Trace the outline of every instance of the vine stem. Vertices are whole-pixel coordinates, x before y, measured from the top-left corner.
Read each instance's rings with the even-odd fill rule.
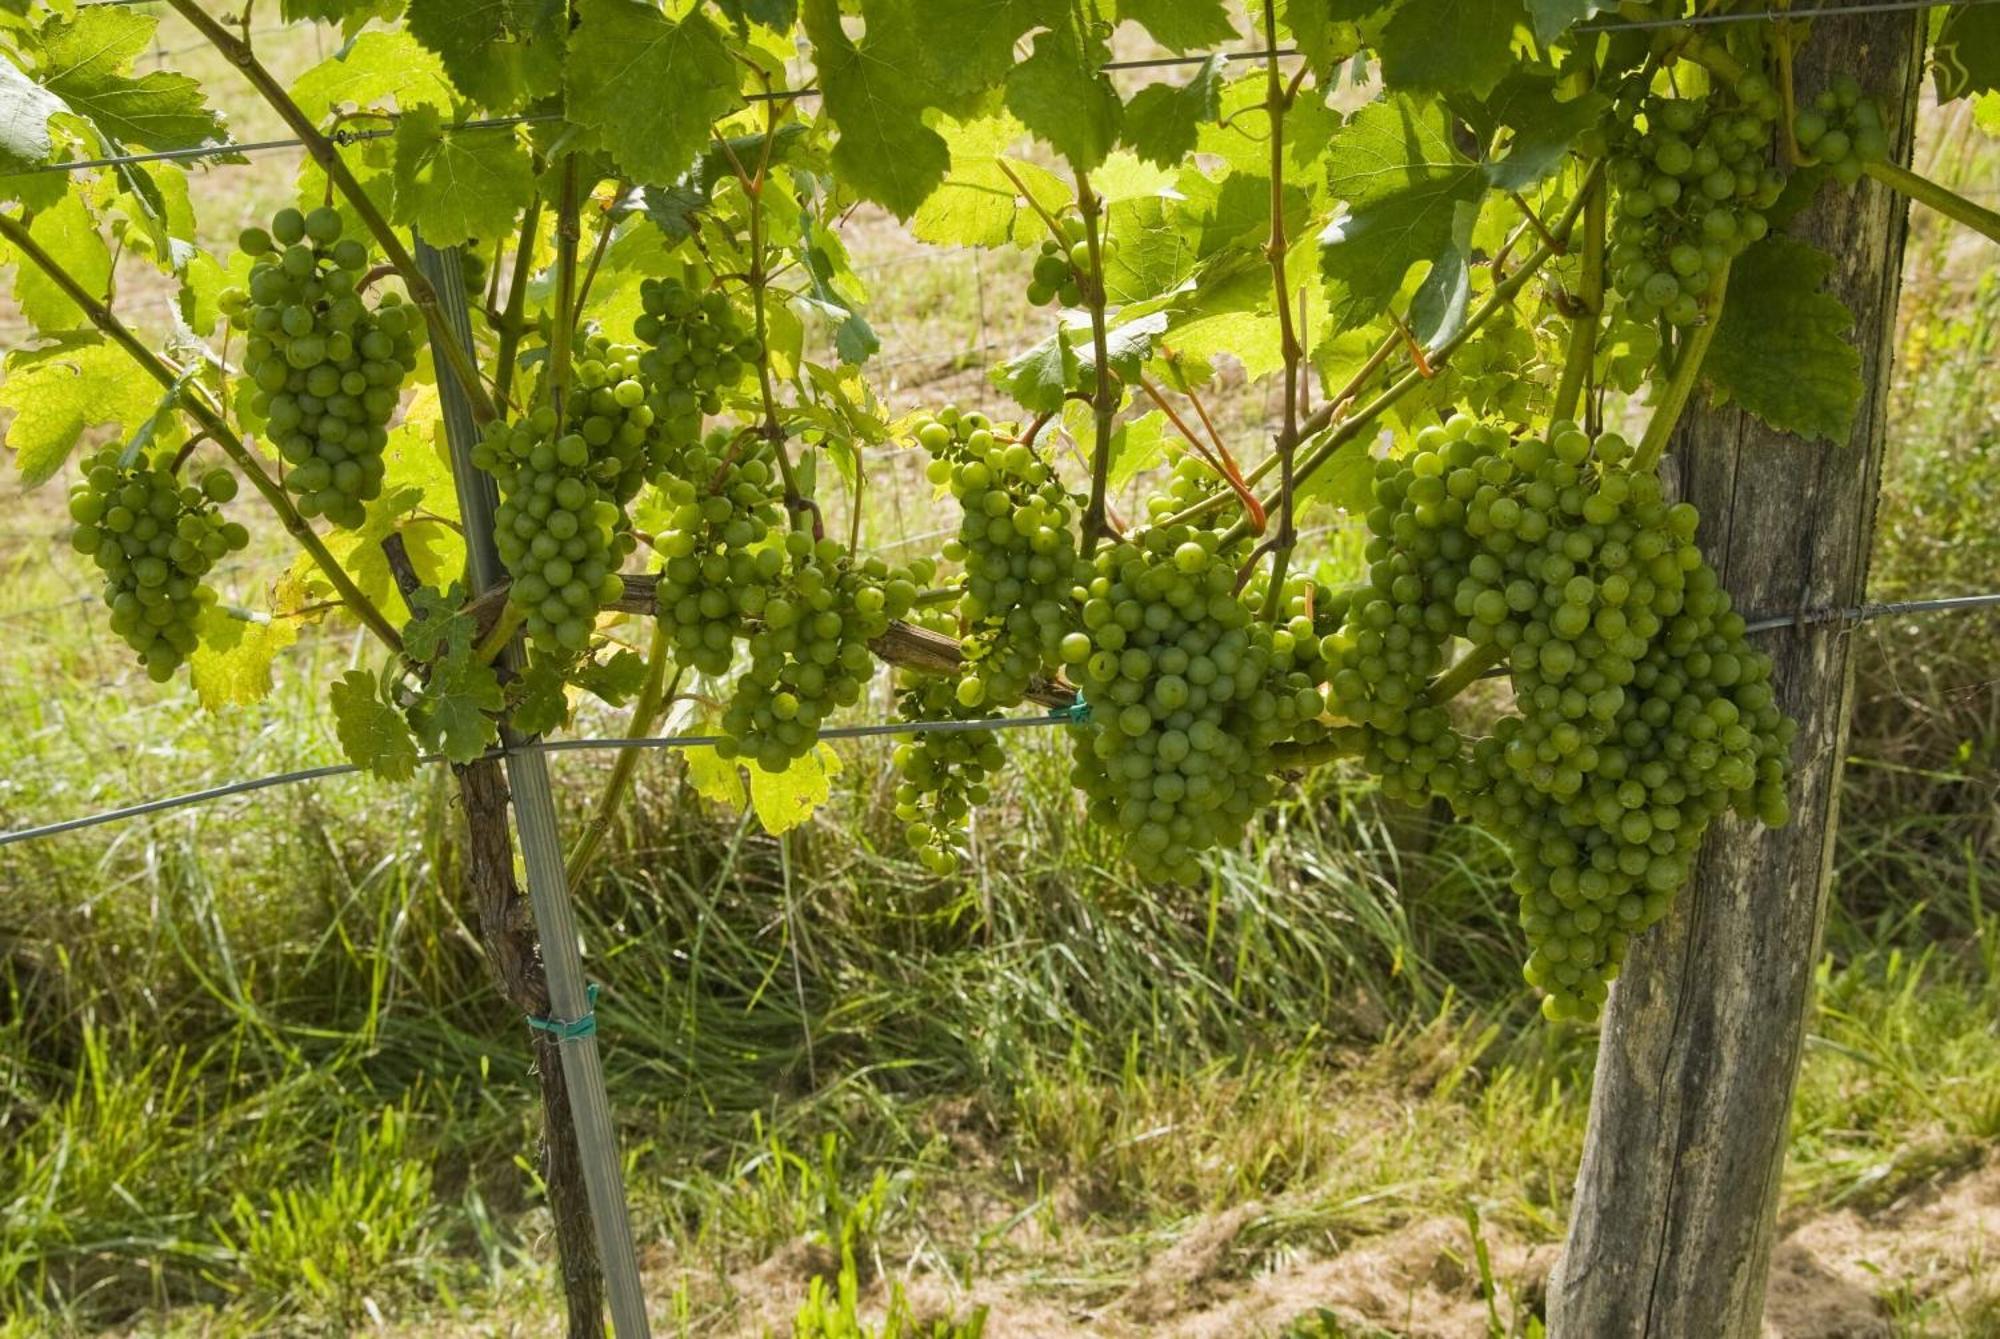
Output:
[[[1572,319],[1569,344],[1561,378],[1552,405],[1552,417],[1557,420],[1574,420],[1581,396],[1594,364],[1603,306],[1607,205],[1605,184],[1601,178],[1594,182],[1585,201],[1583,218],[1584,244],[1579,292],[1576,296],[1580,309]]]
[[[1119,406],[1113,389],[1109,355],[1101,236],[1102,202],[1091,188],[1087,173],[1076,173],[1076,191],[1079,210],[1082,215],[1091,270],[1086,282],[1095,366],[1095,384],[1091,399],[1094,419],[1094,435],[1089,500],[1083,520],[1083,555],[1089,557],[1107,530],[1107,490],[1114,417]]]
[[[1698,383],[1703,362],[1720,324],[1723,302],[1727,287],[1728,269],[1726,265],[1718,276],[1710,297],[1708,319],[1693,331],[1681,353],[1672,376],[1651,416],[1632,463],[1633,472],[1648,473],[1655,468]]]
[[[1286,263],[1287,240],[1284,218],[1284,125],[1291,98],[1278,69],[1276,52],[1278,47],[1275,0],[1263,0],[1266,41],[1266,110],[1269,118],[1270,224],[1266,249],[1280,329],[1283,370],[1283,417],[1275,445],[1280,469],[1278,530],[1272,541],[1272,573],[1261,613],[1266,622],[1275,622],[1282,604],[1283,582],[1296,541],[1294,464],[1299,437],[1299,390],[1303,353],[1291,316],[1291,300]]]
[[[566,859],[566,874],[570,886],[577,887],[614,822],[630,788],[642,750],[620,749],[599,800]],[[672,685],[666,683],[666,669],[671,656],[671,642],[667,621],[656,618],[648,652],[647,674],[628,723],[627,739],[645,738],[651,731],[666,702],[672,699],[683,673],[677,670]]]
[[[46,274],[83,311],[95,327],[123,349],[141,367],[172,394],[176,402],[212,438],[274,510],[285,530],[314,561],[351,611],[391,650],[400,654],[404,646],[399,631],[359,587],[294,506],[291,499],[200,389],[137,338],[100,298],[91,293],[34,239],[27,228],[11,216],[0,212],[0,236]]]
[[[1434,706],[1441,706],[1451,701],[1469,685],[1502,660],[1506,653],[1498,644],[1489,642],[1476,645],[1447,671],[1441,674],[1432,682],[1427,691],[1428,701]]]
[[[572,153],[564,157],[555,221],[556,265],[556,286],[550,348],[549,387],[560,432],[568,424],[567,405],[572,373],[575,326],[570,316],[576,305],[576,295],[581,203],[576,155]]]
[[[465,391],[476,422],[483,423],[498,417],[497,409],[478,373],[476,361],[447,324],[435,288],[417,267],[414,258],[376,204],[347,167],[334,144],[303,111],[278,79],[257,59],[248,42],[234,34],[206,12],[196,0],[166,0],[169,5],[241,72],[299,139],[308,153],[363,221],[401,277],[411,298],[425,317],[434,354],[441,356]]]
[[[2000,243],[2000,215],[1919,174],[1884,160],[1864,164],[1865,173],[1899,193],[1981,233],[1990,239]]]
[[[496,325],[499,332],[495,374],[495,392],[501,400],[509,400],[516,369],[519,346],[525,330],[525,303],[534,254],[539,235],[542,205],[541,195],[537,192],[524,210],[505,310]]]

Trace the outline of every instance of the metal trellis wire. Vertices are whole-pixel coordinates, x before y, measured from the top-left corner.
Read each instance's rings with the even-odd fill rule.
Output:
[[[242,780],[82,816],[0,834],[1,847],[284,785],[356,774],[364,770],[355,764],[333,764]],[[2000,607],[2000,592],[1817,610],[1808,609],[1785,615],[1762,616],[1746,621],[1746,632],[1757,633],[1834,624],[1854,625],[1883,618]],[[1058,708],[1044,715],[965,720],[924,720],[859,724],[825,729],[819,737],[830,740],[987,730],[1022,730],[1075,723],[1079,718],[1074,709]],[[712,733],[645,737],[595,737],[528,741],[490,751],[485,757],[504,758],[517,753],[556,753],[636,749],[677,750],[715,746],[723,738]],[[426,765],[449,761],[440,755],[423,755],[416,761]],[[1493,677],[1505,676],[1504,667],[1488,673]]]

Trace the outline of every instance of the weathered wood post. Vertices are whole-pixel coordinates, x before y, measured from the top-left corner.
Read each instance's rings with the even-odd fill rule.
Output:
[[[1827,895],[1852,689],[1849,632],[1824,624],[1766,634],[1782,703],[1800,721],[1792,825],[1775,833],[1727,818],[1716,822],[1690,886],[1669,918],[1636,944],[1608,1005],[1568,1241],[1550,1290],[1551,1333],[1563,1339],[1752,1339],[1759,1333],[1783,1157]],[[1854,606],[1863,596],[1876,506],[1905,233],[1906,202],[1867,179],[1854,192],[1828,186],[1787,230],[1836,258],[1828,288],[1854,310],[1864,396],[1848,441],[1834,446],[1778,433],[1734,409],[1691,407],[1673,444],[1680,494],[1702,509],[1704,548],[1743,609]],[[1816,19],[1795,72],[1801,102],[1845,72],[1882,97],[1894,128],[1891,156],[1907,163],[1922,62],[1923,15],[1904,12]]]

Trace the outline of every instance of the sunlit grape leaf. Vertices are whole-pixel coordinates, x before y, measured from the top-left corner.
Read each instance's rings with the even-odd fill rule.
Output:
[[[280,13],[288,22],[313,21],[342,24],[344,30],[351,33],[372,19],[393,21],[403,9],[403,0],[281,0]]]
[[[363,527],[357,530],[332,530],[324,538],[327,549],[343,565],[365,596],[385,611],[404,607],[402,596],[380,545],[391,533],[401,533],[413,566],[421,581],[430,586],[455,578],[463,564],[463,542],[454,525],[414,513],[423,505],[423,494],[413,486],[391,490],[367,506]],[[313,566],[310,556],[302,553],[294,565],[304,579],[312,579]]]
[[[113,424],[130,433],[152,417],[162,393],[158,383],[141,375],[124,351],[90,336],[71,336],[48,348],[18,349],[6,357],[6,380],[0,383],[0,407],[13,410],[13,419],[6,431],[5,444],[15,452],[15,463],[26,486],[36,486],[57,473],[87,427]]]
[[[66,109],[61,100],[27,77],[10,62],[0,59],[0,172],[10,173],[49,162],[52,156],[53,142],[49,122],[51,117]],[[0,177],[0,189],[12,189],[13,184]]]
[[[961,122],[941,117],[936,128],[948,146],[951,168],[943,183],[924,200],[911,219],[911,231],[919,240],[944,245],[1000,246],[1009,244],[1026,245],[1046,234],[1044,225],[1022,196],[1022,186],[1046,211],[1060,210],[1070,199],[1069,187],[1040,165],[1004,156],[1006,150],[1025,135],[1025,129],[1010,116],[1000,113]]]
[[[1113,303],[1123,305],[1150,299],[1179,287],[1194,272],[1199,256],[1197,243],[1189,236],[1188,219],[1159,197],[1122,200],[1110,206],[1106,221],[1106,234],[1116,242],[1116,250],[1104,267],[1106,294]]]
[[[1086,172],[1101,163],[1117,141],[1121,106],[1107,76],[1099,68],[1105,56],[1100,45],[1081,46],[1069,25],[1036,34],[1031,55],[1013,67],[1006,84],[1006,107],[1037,137],[1045,141],[1076,170]]]
[[[438,55],[456,88],[491,111],[506,111],[556,91],[562,78],[564,41],[569,31],[569,12],[564,0],[410,0],[405,27],[419,42]]]
[[[1113,490],[1121,489],[1139,474],[1164,462],[1167,454],[1167,428],[1164,414],[1156,410],[1118,424],[1113,436],[1107,486]]]
[[[1849,340],[1855,317],[1840,299],[1823,291],[1824,282],[1835,266],[1834,258],[1806,243],[1774,233],[1746,250],[1731,264],[1721,322],[1701,368],[1718,401],[1734,403],[1779,430],[1840,443],[1847,440],[1862,393],[1859,352]]]
[[[1117,0],[1118,20],[1135,22],[1146,28],[1156,41],[1176,53],[1183,53],[1228,42],[1236,38],[1237,32],[1223,0]]]
[[[391,103],[404,110],[427,104],[450,106],[452,89],[441,58],[416,40],[406,29],[365,31],[326,60],[306,71],[291,86],[291,95],[308,116],[316,121],[345,106],[365,109]]]
[[[831,796],[831,780],[842,771],[839,756],[823,741],[810,753],[795,761],[783,772],[768,772],[754,763],[748,766],[749,788],[752,807],[766,830],[774,835],[788,831],[806,821]]]
[[[34,76],[73,113],[88,123],[108,153],[127,148],[176,149],[220,141],[227,137],[221,117],[207,106],[200,84],[187,75],[163,70],[132,78],[133,60],[151,45],[158,19],[124,6],[81,6],[72,17],[55,17],[41,29]]]
[[[734,810],[743,808],[746,798],[740,767],[735,761],[723,759],[712,746],[700,745],[683,750],[690,782],[698,793],[706,799]]]
[[[1296,498],[1301,505],[1313,501],[1324,502],[1354,515],[1364,514],[1373,504],[1372,487],[1374,472],[1371,435],[1364,435],[1339,447],[1316,471],[1304,479],[1296,491]],[[1302,444],[1302,454],[1312,448],[1314,438]]]
[[[513,705],[510,720],[514,730],[525,736],[544,735],[560,727],[569,719],[570,711],[564,675],[560,667],[545,660],[536,659],[506,687]]]
[[[488,129],[447,132],[436,108],[421,106],[404,112],[396,126],[391,220],[417,228],[430,245],[446,247],[510,232],[520,209],[534,197],[533,170],[526,152],[512,130]]]
[[[1516,26],[1528,20],[1521,0],[1405,0],[1385,25],[1376,43],[1384,81],[1390,88],[1426,92],[1465,93],[1484,98],[1513,65],[1512,41]]]
[[[414,661],[425,662],[462,654],[470,650],[477,631],[476,620],[464,609],[464,592],[456,582],[444,591],[429,586],[421,587],[411,594],[411,617],[403,631],[405,653]]]
[[[280,618],[251,622],[210,606],[202,612],[197,629],[199,643],[189,658],[192,683],[203,706],[212,711],[227,705],[252,705],[268,696],[272,687],[272,664],[277,654],[296,641],[296,626],[289,620]]]
[[[377,678],[364,670],[351,670],[332,685],[330,694],[337,738],[347,759],[377,777],[392,781],[403,781],[413,774],[419,758],[416,744],[400,713],[379,696]]]
[[[1111,368],[1128,384],[1137,381],[1142,365],[1152,357],[1155,343],[1168,328],[1170,317],[1166,311],[1156,311],[1123,320],[1109,329],[1106,338],[1106,357]],[[1094,378],[1097,366],[1094,343],[1089,339],[1087,322],[1082,330],[1071,332],[1076,341],[1079,377]]]
[[[1442,106],[1399,97],[1366,106],[1334,137],[1327,158],[1327,179],[1346,207],[1319,235],[1321,271],[1327,282],[1335,331],[1366,323],[1386,308],[1412,266],[1442,254],[1452,242],[1458,203],[1476,201],[1485,188],[1482,170],[1453,146],[1448,114]]]
[[[1216,120],[1220,110],[1221,73],[1227,58],[1219,54],[1208,57],[1185,85],[1155,84],[1140,90],[1125,108],[1122,138],[1140,157],[1164,167],[1178,164],[1195,150],[1199,125]]]
[[[1278,371],[1283,365],[1281,330],[1273,313],[1248,310],[1237,310],[1200,315],[1186,324],[1172,329],[1164,342],[1185,356],[1212,360],[1219,355],[1228,355],[1241,364],[1247,377],[1254,380]]]
[[[1939,102],[2000,89],[2000,6],[1964,4],[1950,8],[1933,49],[1934,79]]]
[[[900,218],[908,218],[939,184],[949,166],[950,156],[943,137],[923,123],[922,71],[913,60],[895,65],[872,52],[865,59],[842,29],[837,0],[805,0],[805,28],[812,43],[825,110],[840,133],[831,155],[834,168],[859,194],[888,208]]]
[[[578,27],[571,36],[564,84],[568,119],[597,132],[597,141],[631,179],[648,184],[672,183],[681,177],[710,139],[712,123],[737,105],[741,70],[708,17],[697,11],[676,22],[641,0],[578,0]]]
[[[90,294],[104,294],[108,289],[112,268],[112,256],[90,211],[78,193],[68,193],[52,208],[38,212],[29,224],[29,235]],[[21,258],[16,265],[14,297],[22,315],[40,331],[54,332],[80,328],[88,324],[83,312],[38,265]]]
[[[1080,362],[1069,331],[1059,327],[1051,336],[993,369],[989,376],[993,384],[1033,413],[1054,412],[1060,409],[1065,391],[1078,382]]]
[[[1322,86],[1330,83],[1333,68],[1359,50],[1364,37],[1358,19],[1374,6],[1354,5],[1338,0],[1285,0],[1281,13],[1286,27],[1290,29],[1295,43],[1309,63]]]
[[[2000,138],[2000,92],[1988,92],[1979,95],[1974,102],[1974,123],[1987,135]]]

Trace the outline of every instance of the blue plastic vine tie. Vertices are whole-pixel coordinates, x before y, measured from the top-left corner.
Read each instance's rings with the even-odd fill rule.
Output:
[[[1085,724],[1091,719],[1091,706],[1080,689],[1076,694],[1074,701],[1067,707],[1052,713],[1056,718],[1072,724]]]
[[[598,1029],[595,1008],[600,989],[598,984],[592,983],[587,986],[587,1012],[580,1018],[565,1022],[542,1016],[529,1016],[527,1022],[531,1028],[554,1036],[558,1042],[568,1042],[593,1037]]]

